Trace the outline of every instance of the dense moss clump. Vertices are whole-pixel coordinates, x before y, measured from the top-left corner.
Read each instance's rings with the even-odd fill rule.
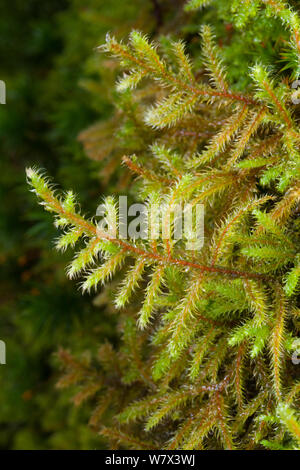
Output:
[[[63,349],[58,353],[67,373],[59,381],[60,386],[77,386],[76,404],[89,398],[95,406],[90,423],[114,447],[140,449],[294,449],[300,446],[300,426],[297,414],[300,387],[299,366],[292,358],[299,333],[300,226],[299,221],[300,184],[300,144],[298,95],[293,83],[300,74],[300,22],[296,7],[279,0],[235,1],[213,1],[191,0],[186,5],[187,14],[181,18],[181,26],[161,32],[161,38],[154,40],[136,30],[130,33],[128,43],[109,33],[99,53],[106,53],[108,70],[114,70],[111,55],[119,60],[124,71],[113,94],[117,112],[80,134],[80,138],[90,157],[101,162],[103,174],[113,179],[105,191],[104,204],[107,225],[113,227],[119,209],[114,195],[127,193],[130,200],[166,208],[162,217],[163,226],[171,223],[171,234],[175,228],[174,206],[203,204],[205,212],[204,247],[196,250],[187,249],[185,241],[166,237],[127,239],[98,228],[95,219],[81,215],[74,192],[57,193],[42,172],[31,167],[27,169],[27,180],[47,211],[55,213],[55,224],[62,232],[56,243],[59,250],[78,245],[77,254],[67,269],[70,279],[81,275],[83,291],[91,292],[115,276],[116,280],[103,289],[96,299],[118,312],[118,337],[110,344],[104,341],[97,354],[74,355]],[[147,228],[153,227],[150,215]],[[130,173],[139,177],[133,182]],[[201,36],[195,34],[196,24]]]

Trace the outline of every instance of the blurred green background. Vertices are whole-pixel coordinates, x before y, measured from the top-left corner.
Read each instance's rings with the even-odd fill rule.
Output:
[[[276,52],[277,22],[272,20],[252,24],[251,33],[236,30],[232,24],[227,0],[218,1],[218,13],[213,9],[203,12],[183,13],[184,0],[111,0],[107,1],[95,0],[2,0],[0,7],[0,79],[7,83],[7,104],[0,106],[0,145],[1,161],[0,184],[0,339],[7,343],[7,365],[0,365],[0,449],[100,449],[104,444],[87,425],[90,412],[88,404],[79,409],[71,405],[72,393],[59,391],[54,387],[59,373],[54,352],[61,346],[76,352],[90,351],[106,338],[114,342],[116,320],[103,300],[82,295],[78,289],[78,283],[66,280],[65,267],[71,254],[57,254],[52,245],[56,234],[51,215],[42,211],[29,191],[25,179],[25,167],[34,165],[44,169],[65,189],[74,188],[86,211],[93,215],[102,192],[112,192],[118,183],[116,167],[103,163],[102,150],[114,156],[113,146],[114,138],[125,147],[132,146],[132,123],[124,120],[124,129],[115,136],[110,134],[108,125],[106,140],[101,134],[97,144],[100,158],[88,159],[77,137],[79,133],[97,121],[108,122],[114,114],[113,104],[115,100],[114,82],[118,71],[116,63],[94,49],[105,41],[105,34],[109,31],[119,38],[125,38],[132,28],[137,28],[155,37],[162,35],[165,39],[173,35],[185,39],[198,67],[200,54],[199,28],[201,23],[208,22],[214,24],[227,63],[231,66],[230,79],[234,87],[243,88],[248,84],[247,68],[258,54],[270,61]]]

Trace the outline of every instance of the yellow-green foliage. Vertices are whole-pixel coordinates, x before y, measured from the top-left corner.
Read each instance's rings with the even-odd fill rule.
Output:
[[[293,90],[286,81],[273,77],[267,66],[258,62],[250,71],[253,87],[245,93],[232,91],[210,28],[206,26],[202,29],[204,73],[198,79],[182,42],[173,42],[168,56],[160,54],[158,46],[136,30],[132,32],[127,46],[109,35],[103,49],[121,60],[126,72],[117,85],[120,92],[142,86],[149,103],[141,106],[144,120],[153,136],[152,147],[144,149],[148,159],[125,156],[124,163],[140,178],[136,184],[136,197],[169,205],[186,202],[205,205],[205,243],[201,251],[187,251],[182,241],[125,240],[97,230],[96,223],[82,216],[71,193],[58,197],[41,173],[33,169],[27,170],[28,181],[46,209],[56,214],[56,226],[68,228],[56,244],[62,249],[84,240],[68,271],[69,276],[83,275],[83,289],[89,291],[118,273],[121,286],[115,290],[115,305],[120,311],[120,330],[124,336],[118,351],[107,345],[102,347],[98,358],[100,365],[96,374],[91,361],[86,367],[63,351],[61,357],[68,371],[64,385],[76,383],[83,387],[80,400],[94,394],[98,404],[91,422],[115,446],[138,449],[253,449],[265,446],[272,448],[296,448],[299,444],[299,424],[294,407],[299,401],[299,367],[291,362],[291,345],[299,332],[299,253],[300,153],[299,113],[291,100]],[[296,49],[295,39],[300,34],[298,17],[283,1],[262,1],[272,13],[283,21],[291,33],[291,46]],[[116,211],[115,201],[110,197],[105,200],[109,215]],[[187,8],[202,6],[209,2],[190,1]],[[111,420],[112,410],[119,425],[115,426]]]

